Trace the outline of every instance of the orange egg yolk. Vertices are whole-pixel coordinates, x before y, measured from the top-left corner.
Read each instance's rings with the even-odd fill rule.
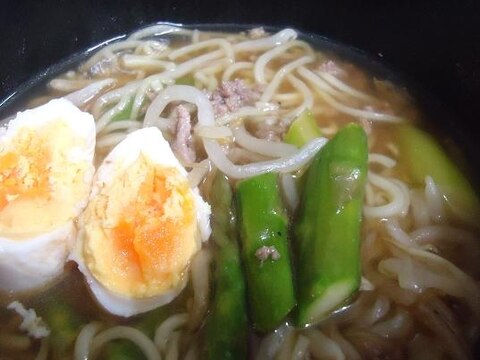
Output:
[[[129,167],[124,176],[116,179],[102,190],[98,199],[87,207],[86,222],[92,221],[92,204],[95,209],[95,216],[100,215],[111,227],[100,232],[96,227],[86,224],[85,260],[92,273],[103,285],[114,291],[139,297],[157,295],[176,286],[183,278],[185,269],[191,257],[198,249],[196,214],[193,196],[187,180],[179,172],[176,168],[156,165],[145,166],[145,158]],[[114,207],[115,216],[108,211]],[[124,195],[124,199],[119,199],[119,195]],[[142,181],[134,180],[140,176]]]
[[[0,211],[10,202],[14,200],[35,197],[48,196],[50,187],[49,184],[49,170],[50,156],[46,145],[43,140],[33,135],[33,130],[28,130],[23,132],[16,140],[16,147],[10,151],[4,152],[0,152]]]

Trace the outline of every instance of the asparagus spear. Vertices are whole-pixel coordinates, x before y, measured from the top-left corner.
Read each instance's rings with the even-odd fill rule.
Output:
[[[210,200],[213,215],[212,222],[212,231],[215,242],[219,247],[215,260],[216,267],[215,274],[215,285],[214,298],[210,316],[207,318],[206,329],[206,350],[208,359],[246,359],[247,337],[247,327],[245,283],[236,237],[234,219],[232,211],[232,194],[230,185],[224,175],[217,173],[213,183],[213,193]]]
[[[360,262],[359,245],[362,202],[366,178],[368,149],[366,135],[361,127],[351,123],[338,132],[314,158],[306,174],[306,181],[299,208],[298,217],[294,230],[298,258],[297,289],[298,310],[297,323],[302,326],[318,322],[344,302],[358,289],[360,281]]]
[[[243,259],[246,271],[248,295],[253,325],[258,331],[269,331],[278,326],[295,304],[295,300],[289,251],[287,243],[287,219],[280,195],[276,174],[268,173],[244,180],[238,183],[236,195]]]
[[[398,128],[398,139],[400,150],[400,160],[407,169],[412,178],[413,182],[419,185],[423,185],[425,181],[426,176],[431,176],[434,181],[444,194],[453,211],[462,214],[465,218],[477,219],[480,212],[480,207],[479,200],[473,188],[456,165],[430,135],[421,130],[408,125],[404,125]]]
[[[316,122],[315,118],[312,113],[309,109],[305,109],[293,122],[290,127],[283,140],[288,143],[296,146],[301,147],[310,141],[318,137],[322,136],[321,131]]]

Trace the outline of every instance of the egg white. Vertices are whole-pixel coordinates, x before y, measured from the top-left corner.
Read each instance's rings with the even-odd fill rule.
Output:
[[[93,183],[90,201],[99,195],[102,187],[112,181],[116,174],[123,172],[141,156],[146,157],[151,164],[173,167],[183,176],[187,178],[187,172],[175,157],[168,143],[157,128],[151,127],[135,131],[130,134],[110,152],[97,171]],[[83,228],[85,224],[81,220],[79,225],[81,229],[74,250],[70,256],[78,265],[79,270],[83,273],[92,292],[100,305],[107,311],[113,314],[126,317],[145,312],[166,304],[173,300],[184,288],[188,279],[187,274],[183,274],[182,281],[175,287],[158,295],[147,297],[133,297],[110,290],[97,279],[89,269],[83,254],[84,249],[85,235]],[[206,241],[209,237],[211,232],[209,221],[211,209],[209,205],[202,199],[197,188],[191,189],[194,201],[197,225],[200,236],[198,240]]]
[[[36,231],[24,232],[25,229],[13,227],[0,233],[0,289],[7,291],[24,291],[39,288],[55,278],[63,272],[64,264],[73,246],[76,235],[74,220],[86,206],[94,172],[93,161],[96,134],[94,119],[90,114],[83,112],[65,99],[54,99],[44,105],[18,113],[16,117],[0,129],[0,145],[2,150],[8,144],[14,144],[17,135],[26,129],[36,131],[49,124],[59,122],[67,127],[79,142],[70,147],[66,156],[69,162],[85,164],[85,171],[82,179],[86,195],[75,203],[71,218],[59,223],[48,223],[45,229]],[[51,186],[55,193],[55,179],[52,179]],[[29,216],[23,212],[15,216],[22,217]],[[30,222],[36,219],[25,219]]]

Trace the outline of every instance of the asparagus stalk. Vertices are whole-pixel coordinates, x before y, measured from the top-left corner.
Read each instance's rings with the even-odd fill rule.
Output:
[[[316,120],[312,113],[309,109],[305,109],[293,122],[290,127],[283,140],[288,143],[296,146],[301,147],[310,141],[318,137],[322,136],[321,131],[316,122]]]
[[[297,323],[302,326],[317,323],[348,299],[358,289],[360,282],[360,258],[359,247],[362,203],[367,169],[367,158],[368,152],[366,135],[361,127],[351,123],[338,132],[314,158],[305,176],[306,180],[298,211],[298,216],[294,231],[298,258],[297,265],[297,298],[298,302]]]
[[[456,165],[447,155],[444,151],[430,135],[421,130],[408,125],[404,125],[398,128],[398,140],[400,151],[400,161],[409,173],[414,183],[420,185],[424,185],[426,176],[430,176],[443,193],[454,212],[459,214],[465,218],[478,219],[480,211],[480,205],[478,197],[471,185]]]
[[[292,274],[287,238],[287,219],[280,195],[276,174],[268,173],[244,180],[238,183],[236,195],[243,259],[246,271],[248,296],[253,326],[260,331],[270,331],[278,326],[295,304]]]
[[[245,283],[236,236],[232,205],[232,193],[230,185],[224,175],[217,173],[213,183],[213,193],[210,200],[213,215],[212,222],[212,230],[215,243],[219,245],[215,260],[215,283],[214,298],[210,315],[207,319],[206,328],[206,351],[208,359],[246,359],[247,339],[247,312]]]

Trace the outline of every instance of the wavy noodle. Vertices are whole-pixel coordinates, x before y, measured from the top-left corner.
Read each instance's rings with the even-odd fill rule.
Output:
[[[361,358],[360,354],[355,348],[352,343],[346,340],[342,335],[336,326],[331,326],[329,332],[329,336],[340,348],[342,352],[348,360],[360,360]]]
[[[433,287],[453,296],[464,298],[477,318],[480,319],[480,289],[477,283],[469,276],[449,261],[437,255],[413,246],[413,242],[410,238],[398,225],[391,221],[387,221],[386,227],[391,237],[388,239],[392,245],[401,251],[405,255],[401,258],[383,260],[388,262],[381,265],[386,272],[395,274],[399,277],[400,285],[408,288],[419,289]],[[405,244],[405,238],[409,241]]]
[[[292,327],[290,330],[285,332],[282,343],[281,344],[276,353],[275,360],[286,360],[290,359],[295,346],[297,335],[297,331]]]
[[[438,188],[433,180],[430,176],[427,176],[425,180],[425,202],[431,218],[434,222],[438,223],[442,221],[445,217],[445,212],[443,194]]]
[[[393,339],[406,339],[413,329],[414,323],[412,318],[407,311],[401,310],[397,310],[395,314],[389,318],[380,322],[376,323],[372,328],[372,332],[377,334],[383,337]]]
[[[192,307],[189,312],[188,329],[197,329],[207,311],[208,306],[210,286],[210,263],[212,259],[211,250],[203,249],[197,253],[197,254],[192,261],[190,268],[190,275],[194,294]]]
[[[297,68],[306,64],[314,61],[314,58],[310,56],[304,56],[289,63],[285,65],[277,71],[275,75],[271,81],[264,90],[260,98],[260,102],[269,102],[274,95],[280,84],[286,76]]]
[[[41,340],[41,342],[39,350],[34,360],[45,360],[48,358],[49,348],[49,342],[47,338],[45,338]]]
[[[338,343],[330,338],[324,334],[320,330],[312,329],[305,331],[305,336],[307,336],[309,340],[309,350],[311,354],[314,358],[323,359],[331,359],[342,360],[347,358]]]
[[[252,152],[271,157],[283,157],[292,155],[298,151],[296,147],[292,145],[286,143],[280,142],[273,142],[268,140],[262,139],[257,138],[248,133],[243,124],[241,124],[232,131],[235,137],[235,142],[244,148]]]
[[[92,322],[82,327],[76,339],[74,347],[74,352],[73,356],[74,360],[81,360],[88,359],[89,357],[91,343],[95,335],[103,326],[98,322]]]
[[[161,358],[155,345],[144,333],[132,327],[126,326],[115,326],[99,332],[92,340],[90,348],[90,354],[95,357],[106,343],[116,339],[126,339],[136,344],[148,360],[160,360]]]
[[[389,313],[391,306],[390,300],[384,296],[380,295],[374,301],[372,306],[361,314],[358,319],[355,320],[356,323],[367,326],[370,326],[376,323],[383,318]]]
[[[250,62],[235,62],[227,67],[224,72],[222,76],[222,81],[227,81],[231,79],[234,73],[235,73],[242,70],[249,70],[253,69],[253,64]]]
[[[286,341],[287,338],[293,334],[293,328],[287,325],[283,325],[278,328],[263,338],[258,347],[257,353],[255,355],[255,360],[274,359],[276,355],[279,351],[282,346]]]
[[[142,83],[137,89],[133,100],[130,118],[135,119],[139,116],[140,110],[141,107],[145,100],[146,95],[150,88],[154,87],[153,86],[152,84],[155,79],[149,78],[151,79],[147,79],[142,82]],[[159,91],[162,87],[162,85],[158,85],[156,91]]]
[[[295,171],[299,169],[310,161],[313,157],[326,143],[328,139],[322,138],[317,138],[304,145],[296,154],[275,160],[259,162],[245,165],[234,165],[226,156],[220,147],[215,143],[210,140],[205,141],[204,144],[210,159],[223,173],[234,178],[246,178],[268,172],[276,172],[287,173]]]
[[[184,313],[178,313],[180,314],[175,314],[164,320],[160,326],[156,329],[154,338],[154,342],[158,349],[161,353],[165,353],[167,349],[167,345],[172,335],[178,331],[178,329],[183,328],[186,324],[188,320],[188,314]]]
[[[418,228],[430,225],[431,223],[431,217],[425,199],[424,192],[419,189],[410,190],[411,206],[411,215],[413,219],[414,226]]]
[[[317,73],[322,79],[345,94],[350,96],[356,98],[363,100],[367,102],[376,102],[375,98],[355,89],[348,85],[343,82],[339,79],[333,75],[326,72],[322,71]]]
[[[82,108],[98,96],[104,91],[112,87],[116,84],[116,80],[112,79],[105,79],[89,84],[89,85],[78,90],[72,92],[65,96],[64,97],[78,107]]]
[[[343,113],[359,118],[369,119],[373,121],[396,122],[400,122],[404,120],[399,117],[394,115],[392,115],[378,112],[362,110],[357,109],[343,104],[330,95],[329,93],[325,92],[325,87],[321,85],[318,80],[320,78],[316,74],[304,67],[299,67],[298,72],[299,74],[314,85],[319,95],[324,101],[337,110]]]
[[[112,43],[104,47],[99,51],[83,64],[81,68],[87,70],[87,71],[91,69],[93,65],[99,62],[103,59],[110,59],[114,57],[116,52],[135,49],[136,47],[141,46],[144,42],[137,40],[130,40],[125,40]]]
[[[231,43],[225,40],[221,39],[211,39],[191,44],[193,45],[184,46],[178,49],[171,51],[167,58],[173,61],[180,57],[184,56],[189,53],[198,51],[205,48],[218,47],[223,50],[227,58],[230,62],[234,62],[235,58],[234,52]]]
[[[437,336],[444,351],[454,359],[460,359],[465,360],[470,359],[468,347],[462,335],[460,325],[455,319],[455,317],[452,312],[442,301],[437,298],[429,298],[423,302],[418,306],[419,318],[420,322],[430,330]]]
[[[282,122],[286,125],[288,125],[298,116],[306,109],[313,109],[313,95],[311,91],[305,83],[294,76],[288,73],[287,78],[294,88],[300,91],[303,97],[303,101],[300,105],[284,115],[284,119]]]
[[[301,47],[307,52],[309,56],[313,56],[313,51],[309,45],[301,41],[292,41],[274,48],[270,50],[259,56],[254,65],[254,77],[256,82],[260,84],[267,84],[266,75],[266,71],[265,69],[267,64],[276,57],[286,53],[290,48],[295,47]]]
[[[210,160],[206,159],[199,162],[201,163],[196,163],[192,165],[192,169],[188,174],[188,179],[191,187],[194,188],[200,185],[200,184],[204,179],[207,174],[211,171],[211,165]]]
[[[121,63],[124,68],[131,69],[139,69],[148,71],[152,71],[167,70],[172,71],[176,68],[176,64],[174,62],[163,60],[157,59],[151,56],[138,55],[130,54],[126,54],[121,57]]]
[[[114,89],[98,97],[91,108],[91,112],[94,117],[97,121],[102,116],[104,111],[107,106],[113,103],[118,103],[123,96],[128,95],[133,95],[141,84],[141,80],[137,80],[126,85],[122,87]]]
[[[173,333],[172,333],[167,345],[167,349],[165,355],[165,359],[168,360],[175,360],[179,359],[180,349],[180,343],[181,335],[179,332],[175,332]]]
[[[198,87],[202,87],[212,91],[218,86],[218,82],[214,76],[210,76],[206,75],[203,71],[198,71],[194,73],[194,78],[196,82],[196,86],[199,85]]]
[[[263,38],[253,40],[249,40],[238,43],[233,46],[235,52],[250,51],[250,52],[264,50],[278,46],[294,40],[297,38],[297,32],[291,29],[284,29],[270,36]]]
[[[82,89],[92,84],[93,80],[83,79],[76,80],[68,79],[64,79],[60,78],[58,79],[54,79],[49,82],[47,86],[52,89],[57,91],[66,93],[73,92],[77,90]]]
[[[476,236],[472,232],[451,226],[445,225],[430,225],[428,226],[420,227],[409,233],[410,238],[418,245],[423,248],[430,246],[445,248],[449,249],[453,247],[460,250],[462,255],[462,265],[467,267],[468,263],[475,264],[480,257],[480,245]]]
[[[290,357],[289,358],[289,359],[296,360],[302,360],[308,357],[309,351],[310,339],[307,337],[303,335],[299,334],[297,337],[295,344]]]
[[[276,106],[254,107],[250,106],[246,106],[241,108],[234,112],[225,115],[216,119],[216,123],[220,125],[224,125],[233,122],[233,120],[245,118],[250,117],[261,117],[270,116],[278,114],[278,109]]]
[[[369,171],[368,176],[368,180],[371,184],[384,191],[389,201],[387,204],[382,205],[376,204],[364,206],[363,210],[366,217],[385,218],[396,216],[403,216],[407,213],[410,203],[410,197],[408,191],[408,189],[404,183],[396,179],[390,179],[375,174]]]

